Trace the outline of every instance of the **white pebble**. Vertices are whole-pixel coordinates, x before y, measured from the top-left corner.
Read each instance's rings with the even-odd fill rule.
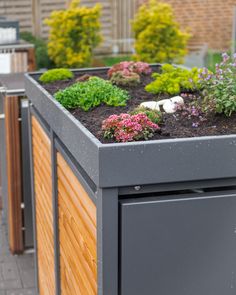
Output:
[[[160,111],[160,108],[157,102],[155,101],[147,101],[149,102],[144,102],[140,104],[140,107],[144,107],[150,109]]]
[[[180,105],[184,105],[184,99],[180,96],[174,96],[176,97],[172,97],[171,100],[170,98],[171,102],[176,103]]]
[[[169,102],[166,102],[163,106],[164,111],[167,113],[172,114],[170,113],[175,113],[177,109],[176,106],[177,105],[173,102],[171,101],[167,101]]]
[[[159,101],[156,103],[160,106],[164,105],[166,102],[170,101],[170,99],[164,99]]]

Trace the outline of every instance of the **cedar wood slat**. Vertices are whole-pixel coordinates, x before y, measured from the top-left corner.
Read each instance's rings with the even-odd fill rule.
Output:
[[[22,193],[21,170],[21,147],[20,132],[19,111],[19,97],[15,96],[11,97],[6,95],[5,100],[5,114],[6,148],[7,165],[8,193],[8,217],[9,239],[9,243],[10,249],[13,254],[18,254],[23,252],[24,247],[23,243],[22,220],[22,211],[21,207],[22,199]]]
[[[97,239],[96,234],[96,207],[87,194],[77,179],[68,165],[59,153],[57,153],[58,171],[58,193],[59,215],[59,230],[60,252],[61,278],[61,287],[62,295],[75,295],[79,294],[86,295],[97,295],[97,260],[96,243]]]
[[[51,146],[50,141],[47,135],[44,131],[35,117],[32,117],[32,131],[33,153],[35,192],[36,218],[36,234],[37,244],[38,266],[38,271],[39,289],[40,295],[55,295],[55,281],[54,258],[54,244],[53,221],[52,187],[51,178],[52,180],[51,155]]]

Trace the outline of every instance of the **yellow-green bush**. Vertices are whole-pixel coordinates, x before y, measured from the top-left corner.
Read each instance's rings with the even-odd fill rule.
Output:
[[[135,48],[136,52],[135,59],[151,63],[157,62],[158,63],[168,62],[169,63],[174,62],[178,63],[183,61],[183,58],[187,52],[186,46],[190,36],[188,33],[181,31],[179,24],[175,21],[172,8],[169,4],[163,3],[158,0],[148,0],[150,1],[141,6],[132,23],[135,39]]]
[[[177,68],[169,64],[162,65],[162,73],[155,73],[151,76],[156,79],[145,87],[146,91],[155,94],[164,94],[175,95],[180,94],[181,91],[192,91],[199,90],[201,87],[199,81],[199,73],[197,67],[190,70],[181,68]]]
[[[80,0],[73,0],[67,10],[58,11],[54,11],[45,22],[50,28],[48,47],[48,52],[49,56],[55,63],[59,67],[79,67],[88,66],[91,62],[93,49],[99,44],[102,38],[100,32],[101,27],[100,22],[101,6],[98,4],[93,7],[80,6]]]
[[[39,77],[39,81],[40,81],[43,83],[52,83],[56,81],[60,81],[72,79],[74,76],[74,75],[69,69],[65,69],[61,68],[62,69],[52,69],[45,72]]]

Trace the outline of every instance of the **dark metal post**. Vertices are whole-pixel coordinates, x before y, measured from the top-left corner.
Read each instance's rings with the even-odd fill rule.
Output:
[[[30,107],[28,110],[29,122],[29,146],[30,162],[30,166],[31,186],[31,195],[32,199],[33,223],[33,229],[34,247],[35,251],[34,255],[35,271],[35,277],[36,289],[39,294],[39,290],[38,271],[38,265],[37,246],[37,237],[36,218],[36,208],[35,199],[34,180],[34,169],[33,156],[32,137],[32,124],[31,119],[32,119],[30,111]]]
[[[54,237],[54,253],[55,273],[55,277],[56,295],[60,295],[61,294],[60,273],[60,257],[59,240],[58,211],[58,194],[57,173],[57,151],[55,147],[55,135],[53,131],[51,130],[50,134],[51,144],[51,156],[52,178],[52,189],[53,211],[53,215]]]
[[[31,185],[30,178],[30,164],[29,141],[29,119],[28,113],[29,103],[28,99],[21,99],[21,133],[22,155],[22,173],[23,191],[24,213],[24,223],[25,233],[24,237],[25,237],[24,241],[25,247],[32,247],[33,243],[33,234],[32,211]]]
[[[97,226],[98,268],[98,295],[118,295],[118,230],[118,189],[98,189],[97,196]]]

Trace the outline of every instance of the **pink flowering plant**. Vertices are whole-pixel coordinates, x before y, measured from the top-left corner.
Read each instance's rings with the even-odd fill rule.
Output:
[[[135,73],[141,75],[147,75],[152,73],[152,70],[149,64],[147,63],[141,62],[125,61],[117,64],[112,67],[111,68],[108,72],[108,77],[111,78],[114,73],[118,72],[122,72],[124,76],[129,76],[131,72],[132,73]]]
[[[232,59],[227,53],[222,53],[222,61],[220,64],[216,64],[214,73],[211,72],[206,68],[199,70],[199,81],[203,90],[204,101],[205,111],[213,111],[217,113],[222,113],[227,116],[231,116],[232,112],[236,112],[236,55],[235,53]]]
[[[113,115],[109,116],[106,120],[104,120],[102,125],[102,129],[104,133],[104,138],[113,139],[117,142],[127,142],[143,140],[147,140],[153,137],[155,132],[160,129],[158,125],[150,121],[146,114],[140,113],[135,115],[131,115],[126,113],[123,113],[119,115]]]

